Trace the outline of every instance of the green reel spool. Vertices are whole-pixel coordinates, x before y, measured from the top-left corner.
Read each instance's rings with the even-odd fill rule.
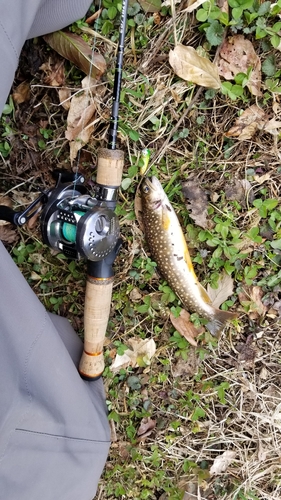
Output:
[[[62,233],[64,238],[68,241],[72,243],[76,243],[77,227],[73,224],[72,224],[65,222],[62,227]],[[74,213],[80,216],[83,216],[85,213],[86,212],[78,211],[74,211]]]

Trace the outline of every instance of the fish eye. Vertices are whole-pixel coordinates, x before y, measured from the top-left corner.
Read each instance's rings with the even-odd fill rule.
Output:
[[[144,186],[143,187],[143,192],[146,194],[150,191],[149,187],[146,185]]]

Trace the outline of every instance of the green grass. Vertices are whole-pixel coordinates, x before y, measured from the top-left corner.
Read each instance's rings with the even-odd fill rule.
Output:
[[[205,3],[190,15],[177,4],[173,27],[170,8],[162,11],[158,25],[151,14],[132,8],[126,43],[120,113],[119,147],[125,151],[126,157],[122,186],[116,212],[120,220],[123,246],[116,260],[112,307],[104,352],[106,365],[104,379],[113,442],[96,499],[179,499],[200,498],[226,500],[270,500],[280,497],[280,382],[281,370],[280,313],[281,253],[280,164],[279,128],[274,136],[259,129],[250,140],[242,141],[224,136],[242,111],[257,103],[270,118],[279,118],[280,52],[275,48],[280,37],[278,10],[280,2],[271,10],[268,2],[229,0],[227,16],[213,2]],[[198,338],[198,346],[194,347],[174,329],[169,318],[170,313],[179,314],[181,304],[167,283],[158,275],[156,265],[150,255],[134,212],[134,197],[140,180],[141,150],[147,146],[152,152],[149,175],[157,175],[178,215],[186,236],[195,271],[202,285],[216,287],[223,271],[233,278],[234,292],[221,307],[238,312],[238,319],[227,327],[221,339],[214,339],[204,329]],[[15,206],[20,208],[19,198],[35,192],[39,185],[50,187],[52,182],[49,173],[55,164],[69,168],[68,145],[63,136],[68,111],[57,108],[58,99],[54,90],[45,90],[45,127],[40,114],[29,114],[29,104],[15,107],[22,119],[16,122],[12,103],[2,119],[0,149],[5,160],[7,177],[0,191],[8,192]],[[49,310],[68,317],[82,335],[85,277],[85,262],[68,262],[62,255],[56,256],[43,245],[37,228],[25,228],[20,231],[20,240],[8,246],[13,257],[40,299]],[[227,36],[242,34],[251,40],[261,60],[262,76],[261,97],[252,96],[246,84],[249,74],[241,75],[219,90],[203,89],[191,110],[186,111],[197,90],[196,86],[175,76],[168,62],[168,53],[174,46],[174,27],[180,42],[204,51],[212,61],[227,28]],[[108,82],[105,76],[106,93],[99,105],[100,119],[89,143],[82,150],[79,167],[88,179],[95,179],[90,152],[95,160],[100,146],[106,147],[106,135],[112,95],[112,82],[115,52],[112,43],[96,38],[96,47],[108,60]],[[133,339],[154,338],[157,353],[144,366],[122,368],[114,374],[110,367],[117,354],[122,355]],[[184,197],[181,184],[186,181],[196,182],[207,200],[206,227],[199,226],[192,216],[192,202]],[[106,38],[116,42],[120,4],[107,2],[98,27]],[[228,450],[235,452],[234,460],[216,476],[210,472],[216,458]],[[21,163],[22,154],[17,141],[23,134],[26,153],[35,150],[40,160],[36,167]],[[79,85],[83,75],[76,69],[66,75],[69,88]],[[147,436],[138,435],[141,424],[150,417],[156,425]],[[35,139],[23,129],[23,120],[39,127]],[[86,23],[80,22],[71,28],[77,33],[82,33]],[[192,314],[191,319],[197,327],[201,324],[197,314]],[[41,99],[40,90],[34,90],[34,103]],[[39,73],[35,80],[41,84],[43,75]]]

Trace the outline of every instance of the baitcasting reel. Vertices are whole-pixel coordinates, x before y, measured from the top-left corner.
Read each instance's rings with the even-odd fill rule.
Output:
[[[0,206],[0,219],[6,220],[20,226],[41,210],[43,204],[40,224],[44,243],[68,257],[74,259],[84,258],[90,261],[102,261],[115,249],[119,238],[119,224],[118,219],[114,212],[117,196],[117,189],[96,184],[95,196],[91,197],[84,186],[85,178],[80,174],[73,174],[61,171],[55,171],[54,176],[57,180],[55,188],[43,193],[23,212],[16,212],[8,207]]]

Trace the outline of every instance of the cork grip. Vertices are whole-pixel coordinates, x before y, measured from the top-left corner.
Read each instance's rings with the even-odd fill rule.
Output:
[[[96,183],[104,186],[115,187],[119,187],[121,183],[122,179],[123,168],[124,160],[124,152],[121,150],[110,150],[105,148],[101,148],[98,152],[97,174]]]
[[[107,327],[111,304],[113,282],[113,278],[99,279],[88,276],[86,287],[86,291],[84,317],[84,349],[79,366],[79,372],[82,378],[93,380],[99,378],[104,370],[103,346]]]

